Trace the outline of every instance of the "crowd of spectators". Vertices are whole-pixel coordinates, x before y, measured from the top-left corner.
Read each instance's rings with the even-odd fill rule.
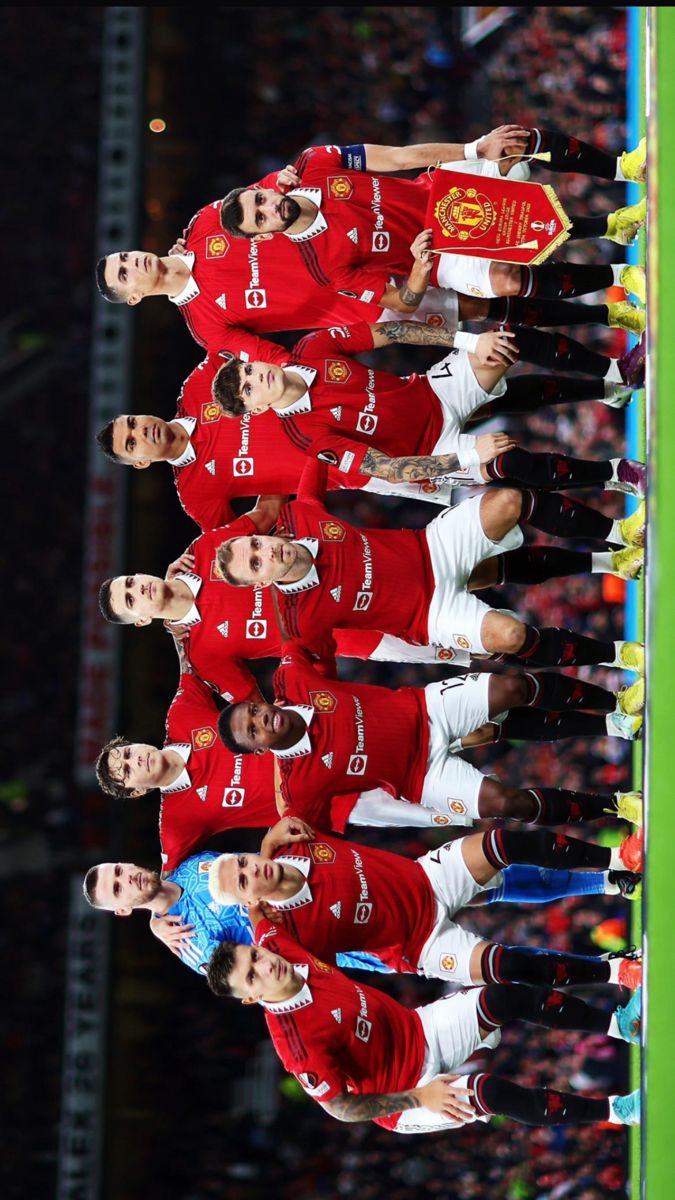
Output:
[[[98,117],[100,10],[42,10],[38,28],[7,8],[1,16],[4,55],[27,64],[23,77],[14,69],[12,102],[0,114],[6,165],[22,184],[4,191],[6,226],[12,232],[12,316],[0,325],[3,391],[0,432],[20,468],[3,470],[0,494],[6,515],[2,563],[11,581],[1,643],[11,690],[3,702],[3,773],[0,791],[0,883],[6,920],[3,948],[13,961],[12,998],[0,1028],[8,1079],[2,1111],[6,1137],[1,1164],[8,1196],[47,1191],[55,1163],[66,891],[63,870],[44,874],[52,863],[67,865],[76,855],[80,813],[70,785],[76,689],[91,279]],[[112,1108],[113,1129],[124,1132],[135,1174],[120,1189],[130,1198],[166,1187],[179,1200],[251,1200],[273,1188],[281,1197],[408,1196],[418,1187],[437,1197],[490,1195],[499,1200],[592,1200],[625,1193],[625,1135],[588,1129],[532,1131],[498,1122],[451,1137],[397,1138],[370,1126],[342,1127],[285,1085],[273,1121],[258,1123],[242,1110],[241,1081],[264,1029],[259,1015],[216,1003],[203,985],[150,940],[140,921],[122,998],[115,996],[119,1028],[128,1030],[145,1087],[129,1098],[127,1077]],[[237,164],[244,178],[255,178],[315,142],[466,140],[506,120],[557,127],[612,149],[624,143],[625,13],[617,9],[514,9],[505,27],[472,53],[462,49],[448,9],[374,7],[216,10],[216,20],[240,19],[249,63]],[[495,1063],[505,1074],[593,1091],[624,1088],[627,1056],[603,1039],[533,1033],[507,1032]],[[528,746],[528,779],[522,777],[522,749],[498,745],[474,755],[479,766],[499,770],[506,781],[615,788],[629,783],[629,756],[625,744],[608,739]],[[547,908],[473,912],[469,921],[490,937],[592,952],[591,931],[605,917],[625,922],[625,904],[606,898]],[[598,635],[621,636],[622,604],[607,602],[600,576],[499,593],[499,605]],[[622,451],[623,417],[597,403],[529,416],[522,442],[532,449],[568,448],[580,456],[602,457]],[[360,524],[422,525],[437,514],[431,506],[386,503],[362,496],[341,500],[339,508]],[[620,188],[574,176],[542,174],[572,211],[601,212],[622,202]],[[427,670],[358,666],[361,680],[419,684],[434,676]],[[387,984],[411,1006],[438,993],[435,986],[408,979]],[[399,834],[369,839],[413,855],[425,851],[424,840]],[[193,195],[204,200],[218,194],[206,156]],[[576,329],[581,340],[617,349],[618,334]],[[576,245],[562,256],[617,254],[616,248]],[[155,842],[129,848],[130,858],[152,862]],[[166,646],[166,678],[176,678],[173,651]],[[602,497],[602,507],[618,516],[619,499]],[[410,370],[410,361],[393,353],[389,366]],[[126,945],[132,931],[117,928],[116,946]],[[235,71],[234,34],[224,57]]]

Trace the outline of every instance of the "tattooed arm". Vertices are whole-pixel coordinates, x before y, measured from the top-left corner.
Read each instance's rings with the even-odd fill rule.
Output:
[[[436,345],[451,349],[455,342],[455,332],[444,326],[436,327],[417,321],[386,321],[370,325],[374,350],[393,343],[425,346]],[[516,333],[511,331],[497,330],[480,334],[473,354],[479,366],[509,366],[518,359],[518,349],[515,341]]]
[[[456,1080],[461,1077],[455,1075],[439,1075],[425,1085],[398,1093],[360,1095],[343,1093],[329,1101],[320,1101],[322,1107],[334,1117],[347,1122],[376,1119],[412,1109],[421,1108],[440,1114],[460,1124],[475,1119],[476,1111],[471,1103],[472,1089],[454,1086]]]
[[[380,478],[392,483],[432,480],[454,473],[461,467],[458,453],[449,453],[437,455],[403,456],[393,458],[373,447],[369,447],[359,468],[359,473]],[[478,456],[480,463],[490,462],[498,455],[507,451],[515,446],[513,439],[505,433],[483,435],[469,439]],[[457,441],[461,446],[463,435],[459,435]]]
[[[413,265],[407,280],[398,288],[388,284],[379,302],[380,306],[402,312],[414,312],[422,301],[427,289],[433,264],[431,249],[432,231],[427,229],[418,234],[411,246]]]

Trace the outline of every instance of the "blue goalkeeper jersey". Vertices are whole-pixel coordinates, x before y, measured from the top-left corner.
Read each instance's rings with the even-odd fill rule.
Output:
[[[195,926],[187,944],[179,947],[181,961],[197,973],[205,974],[208,960],[221,941],[230,941],[240,944],[250,944],[253,938],[246,907],[236,905],[223,905],[214,900],[209,891],[208,880],[211,864],[219,856],[218,852],[204,851],[185,860],[174,870],[164,875],[165,879],[182,887],[182,893],[178,901],[163,915],[178,916],[184,924],[191,924]],[[349,954],[337,954],[336,959],[338,967],[389,973],[389,969],[379,959],[364,952]]]

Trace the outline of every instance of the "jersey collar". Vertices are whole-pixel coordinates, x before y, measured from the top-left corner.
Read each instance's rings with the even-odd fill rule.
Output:
[[[275,409],[276,416],[282,418],[312,411],[312,404],[309,390],[315,380],[317,373],[315,369],[289,362],[284,368],[284,372],[289,371],[301,376],[306,385],[307,389],[295,403],[282,409]]]
[[[305,982],[301,990],[294,996],[288,1000],[275,1003],[260,1002],[265,1010],[274,1015],[280,1015],[295,1011],[307,1006],[313,1002],[312,994],[306,981],[309,973],[309,964],[305,963],[290,964],[294,970]]]
[[[172,784],[160,789],[162,796],[185,790],[191,786],[191,780],[186,766],[178,777]],[[190,743],[170,743],[165,745],[164,749],[174,751],[179,754],[185,764],[187,764],[187,762],[192,750]]]
[[[308,590],[318,585],[320,581],[315,563],[314,562],[304,577],[300,581],[289,583],[275,582],[274,586],[285,594],[294,594]],[[308,537],[304,538],[292,539],[298,544],[305,546],[309,551],[314,561],[318,552],[319,543],[317,538]]]
[[[193,272],[195,259],[195,255],[193,251],[189,251],[184,254],[178,254],[176,255],[189,269],[191,273],[188,281],[183,290],[177,295],[168,297],[171,302],[178,306],[182,306],[188,303],[194,299],[200,294],[200,290]]]
[[[175,578],[185,583],[191,592],[195,600],[202,586],[203,581],[201,577],[192,572],[181,572]],[[181,618],[169,623],[178,625],[193,626],[201,622],[201,617],[198,609],[196,603],[193,603],[187,614]]]
[[[290,196],[303,196],[311,200],[317,207],[317,214],[310,227],[301,233],[291,234],[286,232],[285,236],[295,243],[301,243],[309,240],[326,231],[328,227],[327,222],[321,210],[323,197],[320,188],[304,187],[294,189],[286,194]]]
[[[284,705],[285,710],[295,712],[300,715],[306,726],[306,730],[299,742],[289,748],[284,750],[272,749],[272,753],[278,758],[291,759],[307,755],[312,751],[308,730],[314,716],[314,710],[311,706],[305,705]]]
[[[184,418],[174,418],[175,422],[181,425],[188,435],[188,442],[186,448],[178,458],[174,459],[168,460],[173,467],[179,468],[190,464],[196,460],[196,452],[193,447],[191,439],[197,422],[195,417],[186,417]]]

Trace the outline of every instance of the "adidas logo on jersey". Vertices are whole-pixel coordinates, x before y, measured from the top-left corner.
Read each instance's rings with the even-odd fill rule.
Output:
[[[330,910],[336,919],[340,919],[341,913],[341,902],[339,901],[334,904],[335,905],[330,906]]]
[[[359,241],[359,233],[357,227],[353,227],[352,229],[347,232],[347,237],[356,245]]]
[[[331,408],[330,411],[336,422],[341,421],[342,413],[342,406],[336,406],[338,407]]]
[[[323,756],[322,757],[322,761],[328,769],[332,768],[333,762],[333,754],[334,753],[330,752]]]
[[[230,622],[226,621],[216,627],[218,631],[225,639],[229,636],[229,623]]]
[[[216,461],[212,459],[205,464],[205,469],[213,476],[215,476],[216,470]]]
[[[198,788],[196,790],[200,800],[204,802],[206,799],[208,789],[208,785]]]
[[[225,292],[215,299],[215,303],[224,310],[227,308],[226,296]]]
[[[339,602],[341,598],[342,588],[340,584],[334,588],[330,590],[330,594],[336,602]]]
[[[337,1023],[341,1023],[342,1017],[341,1009],[337,1008],[336,1010],[331,1010],[331,1014]]]

